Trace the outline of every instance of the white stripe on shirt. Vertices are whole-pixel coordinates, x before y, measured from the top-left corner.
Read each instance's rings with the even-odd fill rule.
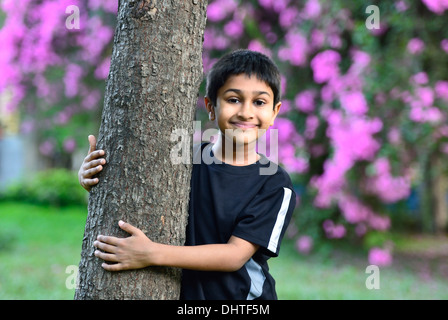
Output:
[[[289,189],[284,187],[284,195],[282,203],[273,229],[270,237],[269,244],[267,249],[272,252],[275,253],[277,252],[277,248],[280,235],[283,228],[285,218],[288,211],[288,209],[292,193],[293,192]]]

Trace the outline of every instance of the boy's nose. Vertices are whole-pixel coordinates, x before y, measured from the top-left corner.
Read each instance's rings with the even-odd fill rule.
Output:
[[[251,103],[250,102],[246,102],[242,104],[237,114],[240,118],[245,119],[252,119],[254,116],[253,111],[253,107]]]

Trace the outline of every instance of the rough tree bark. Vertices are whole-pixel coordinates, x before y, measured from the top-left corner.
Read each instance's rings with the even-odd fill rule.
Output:
[[[106,91],[97,148],[106,150],[107,164],[99,176],[100,183],[91,189],[79,270],[78,287],[75,293],[75,299],[179,299],[181,270],[172,268],[151,268],[113,273],[101,269],[101,260],[95,257],[93,243],[98,234],[112,235],[122,237],[130,236],[117,227],[120,218],[142,229],[153,241],[178,245],[184,244],[188,207],[191,164],[175,164],[170,159],[170,151],[179,143],[172,140],[172,132],[178,129],[185,129],[192,136],[194,115],[200,84],[202,80],[202,51],[203,33],[206,21],[207,0],[120,0],[110,70]]]

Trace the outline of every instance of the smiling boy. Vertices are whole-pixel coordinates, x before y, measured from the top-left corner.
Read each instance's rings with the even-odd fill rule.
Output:
[[[281,241],[295,206],[295,195],[289,175],[279,166],[273,175],[261,175],[259,170],[270,166],[269,160],[263,155],[256,152],[256,144],[261,135],[272,125],[280,109],[280,74],[273,62],[263,54],[247,50],[237,50],[224,56],[216,63],[208,74],[205,103],[211,121],[216,121],[219,131],[218,140],[213,143],[203,143],[195,147],[195,154],[205,155],[215,160],[208,164],[203,161],[193,163],[188,220],[185,246],[173,246],[153,242],[139,229],[121,220],[118,225],[132,236],[125,238],[99,235],[94,244],[97,249],[95,255],[105,261],[102,265],[105,270],[115,271],[153,266],[167,266],[183,268],[181,299],[277,299],[274,280],[269,273],[267,260],[278,255]],[[94,136],[89,136],[90,150],[79,171],[79,179],[82,186],[88,190],[99,181],[92,176],[102,170],[104,150],[95,150],[96,142]]]

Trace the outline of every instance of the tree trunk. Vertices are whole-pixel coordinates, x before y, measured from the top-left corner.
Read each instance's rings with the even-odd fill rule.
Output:
[[[181,270],[172,268],[150,268],[118,272],[104,271],[101,267],[102,261],[94,256],[93,243],[98,234],[126,237],[130,236],[118,228],[117,222],[121,219],[143,230],[152,241],[183,246],[188,212],[191,162],[176,164],[170,159],[171,152],[179,142],[172,138],[172,133],[181,128],[188,134],[187,141],[190,148],[194,116],[202,74],[202,43],[206,17],[207,0],[152,0],[128,1],[120,0],[117,24],[97,148],[105,150],[107,164],[99,176],[100,183],[90,191],[88,211],[79,269],[78,287],[74,299],[179,299]]]

